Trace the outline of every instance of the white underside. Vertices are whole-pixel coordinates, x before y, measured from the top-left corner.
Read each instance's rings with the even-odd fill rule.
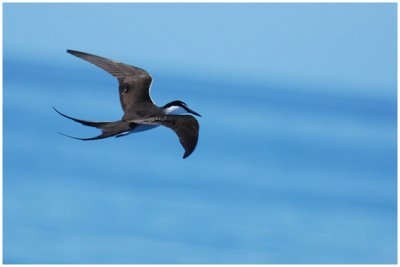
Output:
[[[141,132],[153,129],[159,126],[160,125],[152,125],[140,124],[131,131],[124,132],[119,135],[129,135],[129,134]],[[176,106],[171,106],[171,107],[164,109],[165,114],[168,115],[180,115],[186,113],[187,113],[186,110],[180,107]]]
[[[138,125],[134,130],[121,133],[120,135],[126,136],[127,135],[134,133],[142,132],[145,131],[150,130],[159,126],[160,125],[145,125],[141,124],[143,125]]]
[[[160,125],[147,125],[141,124],[139,125],[132,131],[129,133],[134,133],[141,132],[145,131],[150,130],[159,126]]]

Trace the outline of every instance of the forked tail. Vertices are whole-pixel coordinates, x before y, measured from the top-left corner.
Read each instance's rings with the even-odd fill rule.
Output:
[[[90,138],[80,138],[74,137],[61,133],[62,135],[75,139],[87,141],[89,140],[93,140],[102,139],[114,136],[122,136],[122,134],[128,132],[133,129],[129,124],[131,123],[122,121],[106,122],[95,122],[77,119],[66,115],[62,113],[55,108],[53,107],[54,110],[59,114],[64,117],[80,123],[86,126],[94,127],[100,129],[103,133],[98,136]]]

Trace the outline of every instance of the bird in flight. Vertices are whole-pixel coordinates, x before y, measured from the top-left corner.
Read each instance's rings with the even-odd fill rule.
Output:
[[[78,119],[65,115],[53,107],[56,112],[67,118],[87,126],[98,128],[103,132],[99,135],[91,138],[79,138],[62,134],[71,138],[82,140],[94,140],[106,138],[114,136],[119,137],[124,136],[131,133],[144,131],[152,129],[161,125],[172,129],[176,134],[185,151],[183,158],[188,157],[195,149],[198,141],[199,129],[199,123],[192,115],[180,115],[187,113],[202,117],[201,115],[192,110],[183,102],[179,100],[172,101],[161,107],[155,105],[150,96],[150,88],[152,81],[152,77],[143,69],[98,56],[82,52],[71,50],[67,50],[68,53],[87,61],[101,68],[116,78],[119,84],[119,93],[121,106],[124,113],[121,120],[108,122],[95,122]]]

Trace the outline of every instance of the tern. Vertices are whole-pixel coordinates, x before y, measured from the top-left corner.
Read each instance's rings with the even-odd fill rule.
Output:
[[[68,137],[84,141],[101,139],[114,136],[119,137],[129,134],[149,130],[161,125],[172,129],[178,137],[181,144],[185,150],[183,158],[187,158],[195,149],[198,141],[199,129],[199,124],[195,117],[188,115],[181,115],[187,113],[202,117],[201,115],[189,108],[183,101],[177,100],[172,101],[161,107],[157,106],[150,97],[150,90],[152,78],[146,70],[102,57],[87,53],[71,50],[67,50],[68,53],[87,61],[99,67],[109,73],[117,79],[119,84],[119,93],[121,106],[124,114],[119,121],[97,122],[78,119],[65,115],[53,107],[56,112],[64,117],[87,126],[98,128],[103,132],[99,135],[91,138],[78,138],[63,134]]]

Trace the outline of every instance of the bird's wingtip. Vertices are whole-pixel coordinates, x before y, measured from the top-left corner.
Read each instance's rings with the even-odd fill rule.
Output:
[[[68,49],[67,48],[66,52],[73,55],[82,54],[82,52],[74,50]]]
[[[183,154],[183,159],[185,159],[193,152],[185,151],[184,156]]]
[[[59,114],[65,117],[67,115],[65,115],[58,110],[53,106],[54,111],[55,111]]]

